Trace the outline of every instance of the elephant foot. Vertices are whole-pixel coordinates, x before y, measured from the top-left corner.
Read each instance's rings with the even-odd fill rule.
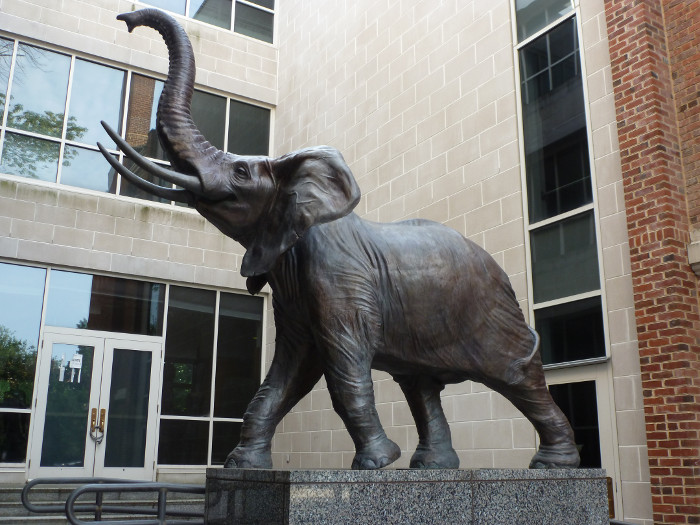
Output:
[[[455,451],[451,446],[447,446],[431,448],[419,446],[414,453],[410,462],[410,468],[421,469],[455,469],[459,468],[459,459]]]
[[[269,449],[257,450],[248,450],[238,447],[228,455],[223,468],[249,468],[268,469],[272,468],[272,463],[271,454]]]
[[[357,451],[352,463],[352,469],[359,470],[372,470],[384,467],[392,463],[400,457],[401,453],[399,446],[388,438],[384,437]]]
[[[556,445],[541,445],[539,449],[530,462],[529,468],[534,469],[564,469],[577,468],[580,463],[580,457],[577,449],[575,445],[571,443]]]

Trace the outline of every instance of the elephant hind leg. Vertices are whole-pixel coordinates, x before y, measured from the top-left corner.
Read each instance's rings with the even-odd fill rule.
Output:
[[[440,400],[440,392],[444,389],[444,384],[438,382],[432,378],[424,376],[398,376],[394,378],[399,384],[407,400],[410,409],[415,421],[419,437],[419,444],[410,461],[410,468],[442,468],[455,469],[459,467],[459,459],[452,446],[450,430]]]
[[[524,378],[519,383],[495,382],[488,381],[487,385],[503,395],[519,409],[534,426],[540,437],[541,444],[538,450],[530,462],[530,468],[575,468],[580,464],[580,458],[575,443],[573,431],[567,419],[552,398],[545,381],[543,370],[539,364],[532,364],[524,370]]]

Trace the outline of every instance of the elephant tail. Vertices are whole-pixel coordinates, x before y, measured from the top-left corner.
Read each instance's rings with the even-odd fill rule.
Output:
[[[506,382],[510,385],[516,385],[522,382],[526,378],[525,370],[530,364],[534,356],[538,353],[540,346],[540,337],[536,330],[529,326],[528,327],[534,339],[532,351],[528,356],[514,360],[509,366],[505,375]]]

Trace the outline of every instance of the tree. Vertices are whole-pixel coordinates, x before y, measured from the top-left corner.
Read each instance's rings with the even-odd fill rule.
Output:
[[[8,408],[27,408],[31,407],[36,360],[36,347],[23,340],[18,339],[7,327],[0,325],[0,406]]]

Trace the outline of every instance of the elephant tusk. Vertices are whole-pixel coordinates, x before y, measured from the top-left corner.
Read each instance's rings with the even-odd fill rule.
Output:
[[[110,137],[114,140],[118,147],[136,164],[143,169],[156,176],[167,181],[182,187],[191,192],[198,195],[202,193],[202,185],[200,180],[195,176],[187,175],[171,170],[162,167],[145,158],[116,133],[106,122],[102,121],[101,123]]]
[[[99,141],[97,145],[103,155],[112,167],[114,169],[136,186],[145,191],[156,196],[170,200],[193,205],[194,203],[194,197],[190,191],[183,189],[166,188],[152,183],[143,179],[118,162],[114,157]]]

